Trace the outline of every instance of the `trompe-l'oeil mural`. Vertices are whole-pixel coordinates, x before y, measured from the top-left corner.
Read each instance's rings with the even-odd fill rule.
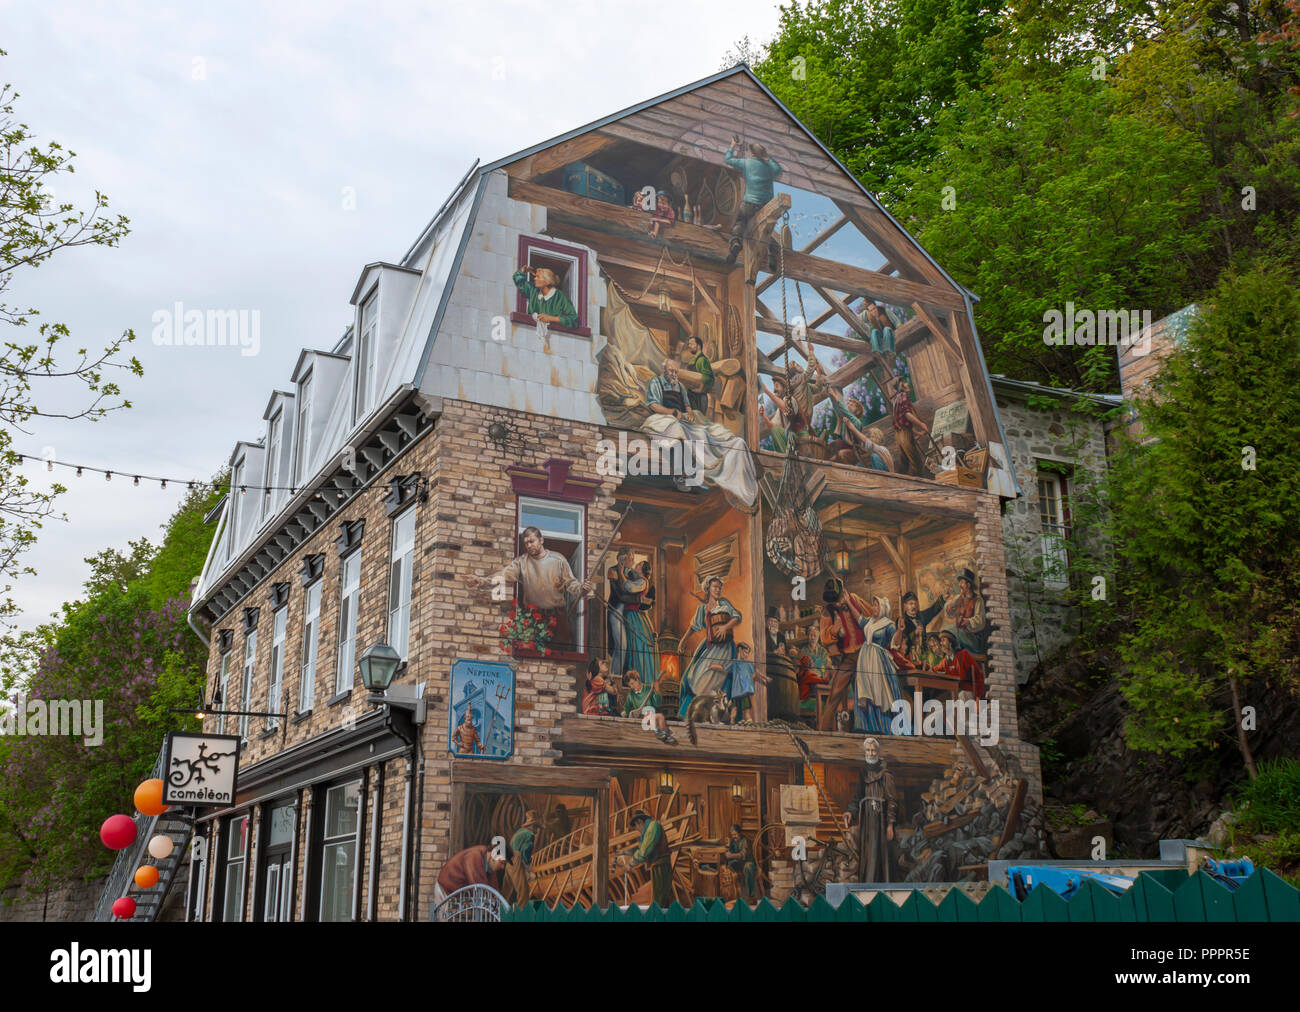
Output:
[[[468,583],[501,603],[500,647],[519,666],[518,679],[566,673],[553,701],[567,713],[555,740],[556,764],[610,772],[603,818],[591,789],[530,786],[466,794],[463,838],[478,847],[502,840],[503,882],[511,899],[590,904],[598,891],[597,850],[608,854],[607,893],[615,902],[690,902],[695,896],[811,898],[830,881],[891,881],[970,877],[988,858],[1019,853],[1026,777],[1014,757],[998,749],[997,692],[990,693],[989,622],[977,550],[974,496],[985,489],[996,425],[961,293],[758,87],[740,80],[656,105],[566,142],[571,159],[531,158],[511,167],[510,198],[546,208],[544,231],[519,237],[519,258],[498,278],[519,326],[533,329],[548,354],[562,335],[588,341],[602,437],[594,459],[564,461],[608,492],[575,508],[543,494],[519,500],[512,555]]]

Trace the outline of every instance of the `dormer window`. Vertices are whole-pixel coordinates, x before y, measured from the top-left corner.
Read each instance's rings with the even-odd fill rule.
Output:
[[[308,372],[299,383],[297,398],[297,424],[296,428],[297,442],[297,456],[294,470],[297,484],[303,484],[309,463],[311,431],[310,426],[310,417],[312,402],[312,373]]]
[[[278,485],[279,467],[283,438],[283,411],[278,411],[271,419],[268,425],[267,450],[264,484],[266,488],[262,498],[262,518],[265,519],[270,510],[273,500],[278,499],[278,493],[272,490]]]
[[[358,332],[354,352],[354,402],[353,423],[358,422],[368,411],[373,394],[375,363],[375,341],[377,329],[377,294],[371,294],[361,306]]]
[[[232,554],[239,536],[240,510],[240,504],[243,498],[240,491],[245,481],[244,461],[242,459],[234,465],[229,492],[229,514],[228,535],[226,545],[227,549],[226,554],[228,559]]]

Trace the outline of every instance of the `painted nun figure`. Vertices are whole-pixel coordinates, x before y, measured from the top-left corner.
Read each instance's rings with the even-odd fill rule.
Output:
[[[846,826],[856,819],[859,828],[857,882],[894,882],[892,849],[898,812],[897,793],[892,775],[887,770],[885,761],[879,757],[877,740],[872,736],[863,740],[864,768],[860,776],[856,812],[845,812]]]

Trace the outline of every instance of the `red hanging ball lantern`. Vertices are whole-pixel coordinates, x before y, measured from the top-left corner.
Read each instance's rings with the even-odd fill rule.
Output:
[[[137,829],[133,820],[126,815],[119,814],[111,816],[101,825],[100,837],[105,846],[113,850],[120,850],[129,846],[135,841],[137,834]]]
[[[111,909],[114,917],[125,920],[133,917],[136,911],[136,903],[131,897],[122,897],[114,901]]]

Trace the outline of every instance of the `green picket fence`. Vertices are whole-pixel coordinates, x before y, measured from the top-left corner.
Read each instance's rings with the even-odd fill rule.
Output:
[[[1257,870],[1236,892],[1230,891],[1201,871],[1191,877],[1180,869],[1141,872],[1132,888],[1117,897],[1088,879],[1068,901],[1040,883],[1022,903],[1003,888],[991,889],[978,903],[955,888],[937,905],[917,891],[899,905],[882,893],[865,905],[849,896],[836,909],[822,897],[806,908],[792,899],[779,907],[766,900],[753,907],[737,902],[729,911],[720,900],[698,899],[689,909],[675,902],[669,907],[630,908],[550,908],[538,901],[509,910],[502,920],[520,923],[543,922],[726,922],[1015,922],[1222,922],[1255,921],[1300,922],[1300,892],[1268,869]]]

